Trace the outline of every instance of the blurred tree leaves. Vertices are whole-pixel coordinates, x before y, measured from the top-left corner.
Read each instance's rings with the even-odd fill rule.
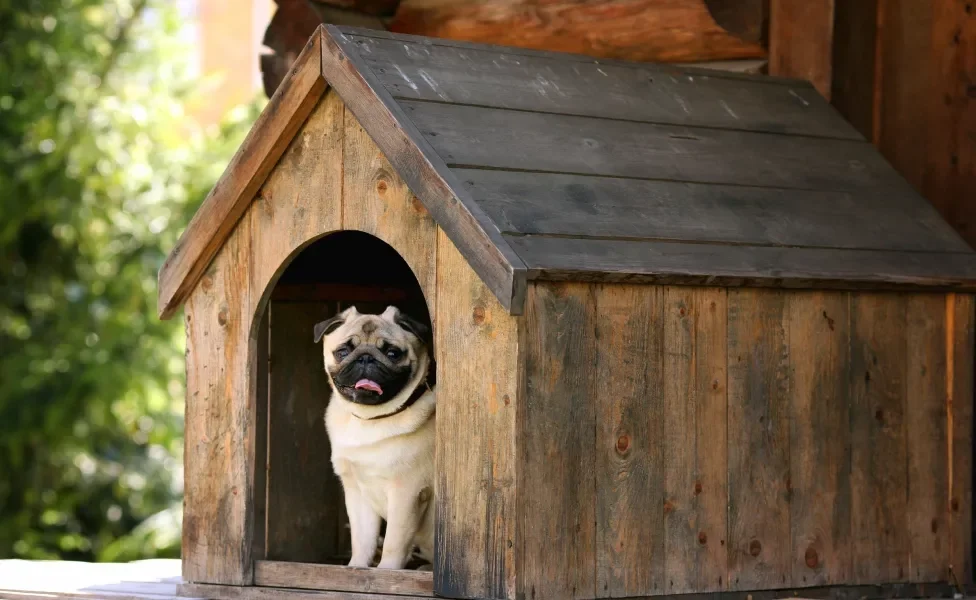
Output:
[[[217,130],[200,130],[184,113],[184,107],[205,88],[192,74],[178,14],[172,0],[0,0],[0,557],[57,558],[76,560],[129,560],[148,556],[178,556],[182,485],[183,333],[180,318],[161,323],[156,317],[156,275],[165,255],[237,146],[260,106],[235,112]]]

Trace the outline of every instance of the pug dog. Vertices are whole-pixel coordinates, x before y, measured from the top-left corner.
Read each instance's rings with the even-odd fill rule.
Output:
[[[434,370],[429,327],[405,315],[392,305],[381,314],[360,314],[354,306],[314,327],[315,344],[323,340],[324,366],[334,392],[326,410],[325,423],[331,446],[333,467],[342,484],[351,532],[352,556],[348,566],[368,567],[376,554],[382,518],[387,523],[378,568],[402,569],[413,556],[429,563],[433,561],[434,528],[433,513],[435,419]]]

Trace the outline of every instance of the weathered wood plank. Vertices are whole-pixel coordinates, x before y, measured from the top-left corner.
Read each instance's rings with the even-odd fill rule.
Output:
[[[254,512],[253,557],[257,560],[266,557],[267,537],[267,522],[268,444],[270,352],[270,311],[267,306],[262,313],[257,335],[256,358],[256,385],[254,421],[255,425],[254,478],[253,492]]]
[[[862,136],[840,117],[809,85],[771,85],[758,77],[751,81],[713,77],[706,73],[682,71],[680,66],[640,63],[625,65],[569,61],[562,57],[515,56],[504,48],[476,50],[371,37],[351,36],[367,64],[387,90],[396,98],[454,103],[645,122],[712,127],[854,139]],[[600,102],[593,102],[595,88],[604,96]]]
[[[695,489],[698,527],[697,540],[699,544],[697,590],[701,592],[723,591],[728,589],[728,530],[729,526],[728,503],[728,377],[727,345],[728,311],[727,290],[719,288],[700,288],[695,292],[696,336],[696,474]]]
[[[972,254],[952,253],[914,253],[910,252],[749,246],[529,236],[506,236],[527,266],[530,279],[678,284],[799,288],[976,290],[976,262]]]
[[[792,2],[788,0],[769,0],[769,74],[795,77],[810,81],[825,99],[830,99],[832,82],[834,10],[835,0],[821,0],[817,2]]]
[[[330,26],[322,30],[322,70],[329,82],[341,95],[348,107],[383,152],[396,171],[420,198],[431,215],[511,314],[520,314],[524,303],[525,285],[524,266],[480,208],[467,196],[441,159],[404,115],[401,108],[364,64],[353,43],[336,28]]]
[[[665,576],[664,483],[664,421],[648,416],[661,414],[663,407],[663,288],[656,286],[608,285],[596,288],[596,349],[595,374],[597,431],[596,436],[596,530],[597,596],[602,597],[622,597],[663,593],[667,589]]]
[[[159,314],[161,318],[169,318],[194,288],[208,266],[228,238],[260,187],[324,92],[326,85],[321,73],[321,39],[314,35],[302,51],[289,77],[284,80],[252,128],[207,198],[195,214],[159,272]]]
[[[407,118],[421,131],[424,139],[447,165],[682,181],[824,191],[863,191],[883,189],[897,194],[908,186],[867,141],[804,138],[800,144],[794,136],[696,127],[615,121],[595,118],[403,100],[399,102]]]
[[[916,294],[907,298],[907,324],[906,419],[906,438],[908,466],[908,533],[910,540],[911,571],[908,576],[912,582],[947,581],[949,543],[947,539],[949,492],[947,386],[947,363],[946,296],[939,294]]]
[[[255,586],[238,587],[201,584],[183,584],[179,586],[180,596],[194,596],[211,600],[414,600],[419,596],[377,593],[364,593],[345,591],[323,591],[273,587]],[[424,597],[432,599],[437,597],[431,595]]]
[[[406,185],[347,107],[344,118],[342,229],[362,231],[378,237],[395,249],[411,268],[425,294],[430,314],[434,316],[436,301],[436,266],[437,226],[424,206]]]
[[[330,444],[324,428],[324,415],[331,393],[329,381],[322,364],[321,350],[313,344],[312,332],[315,324],[336,315],[337,303],[310,303],[271,304],[270,357],[273,365],[270,376],[268,447],[267,545],[266,558],[273,561],[292,561],[302,563],[325,563],[344,555],[350,549],[341,547],[348,522],[341,483],[332,469]]]
[[[504,46],[442,38],[433,39],[429,37],[349,26],[340,26],[332,29],[347,37],[361,37],[394,40],[404,43],[414,42],[430,46],[445,46],[463,50],[480,51],[503,51],[515,57],[524,57],[555,58],[573,62],[596,63],[604,65],[632,67],[637,66],[643,67],[642,63],[625,60],[595,58],[590,55],[549,51],[513,46]],[[711,70],[699,68],[693,62],[667,63],[683,74],[691,74],[714,75],[719,77],[739,80],[756,81],[754,76],[731,72],[715,72]],[[767,76],[761,80],[768,84],[793,86],[809,84],[797,78]]]
[[[724,242],[742,244],[962,252],[972,251],[929,204],[920,200],[911,190],[899,197],[887,192],[875,191],[862,194],[775,190],[746,187],[493,170],[455,169],[457,177],[503,233],[656,239],[660,240]]]
[[[186,581],[236,585],[249,585],[252,579],[253,491],[253,447],[250,441],[254,434],[256,407],[251,406],[252,382],[249,376],[251,343],[250,332],[252,313],[248,292],[247,273],[239,267],[250,259],[249,229],[245,227],[236,230],[220,250],[213,263],[188,299],[185,312],[187,335],[186,363],[187,389],[185,414],[184,499],[182,542],[183,577]]]
[[[834,16],[831,103],[868,140],[875,140],[877,98],[875,92],[876,77],[879,72],[877,68],[878,12],[879,0],[860,0],[856,2],[834,2]]]
[[[789,499],[790,495],[789,430],[790,393],[789,308],[786,292],[749,289],[728,291],[728,430],[729,500],[729,583],[732,590],[783,588],[791,581],[790,522]]]
[[[592,598],[596,596],[596,538],[595,439],[596,421],[593,380],[590,373],[596,357],[595,324],[595,299],[591,288],[584,284],[545,284],[531,287],[528,293],[521,340],[524,398],[520,404],[519,423],[518,522],[517,541],[521,544],[516,596],[527,598]]]
[[[697,416],[696,311],[695,288],[664,288],[663,309],[664,352],[663,361],[663,404],[659,413],[664,426],[661,438],[665,488],[664,507],[665,558],[666,592],[671,593],[696,592],[698,532],[697,513],[695,504]]]
[[[437,412],[436,480],[437,542],[434,589],[443,597],[515,599],[516,469],[517,412],[521,402],[518,379],[518,322],[508,314],[442,231],[437,242],[437,328],[435,347],[438,370],[445,375],[438,378],[436,390],[440,401]]]
[[[450,0],[430,0],[422,3],[402,3],[389,27],[391,31],[441,38],[577,53],[603,58],[625,58],[638,61],[684,61],[714,58],[754,57],[765,54],[758,41],[739,38],[716,24],[703,0],[638,0],[622,5],[614,2],[592,1],[581,4],[567,0],[541,3],[533,2],[506,2],[487,5],[479,2],[458,2]],[[755,22],[759,17],[750,15]]]
[[[789,296],[789,338],[792,375],[791,385],[790,478],[791,485],[790,518],[792,534],[792,585],[800,587],[850,582],[852,569],[851,554],[851,508],[850,469],[851,447],[849,393],[850,369],[850,295],[846,293],[800,292]]]
[[[863,600],[867,598],[944,598],[953,596],[954,588],[946,584],[932,584],[924,585],[906,583],[882,585],[838,586],[760,591],[755,590],[701,594],[689,594],[652,597],[661,600],[781,600],[785,598],[795,598],[829,600]],[[183,584],[179,586],[182,597],[187,595],[216,600],[410,600],[416,597],[379,594],[362,594],[351,592],[320,592],[293,589],[258,587],[217,586],[202,584]]]
[[[296,134],[278,163],[259,191],[249,212],[253,239],[252,256],[248,266],[255,304],[266,301],[273,291],[273,285],[299,252],[311,241],[323,234],[341,229],[343,175],[342,166],[343,136],[343,104],[337,94],[331,90],[317,104],[300,131]]]
[[[433,580],[430,572],[368,568],[356,568],[337,565],[313,564],[297,562],[258,561],[255,566],[255,585],[262,586],[331,591],[337,591],[429,597],[433,595]]]
[[[949,294],[947,304],[947,321],[948,349],[947,376],[949,397],[950,441],[950,480],[949,503],[950,507],[949,560],[953,582],[968,585],[973,583],[973,458],[974,346],[976,342],[976,316],[974,312],[974,299],[973,295]]]
[[[852,296],[851,321],[851,423],[852,449],[851,468],[853,580],[858,583],[871,583],[907,581],[910,550],[907,498],[908,493],[905,418],[907,354],[906,341],[906,298],[900,295],[859,293]]]

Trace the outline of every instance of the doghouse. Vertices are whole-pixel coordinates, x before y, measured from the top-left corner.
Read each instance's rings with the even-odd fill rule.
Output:
[[[183,592],[218,598],[431,596],[520,600],[579,599],[721,593],[730,597],[939,595],[972,581],[971,540],[975,255],[928,204],[805,81],[630,63],[329,27],[317,31],[160,271],[160,313],[166,319],[185,304],[187,381]],[[312,325],[350,304],[375,310],[395,303],[432,322],[437,369],[437,550],[432,572],[348,568],[346,517],[321,417],[330,395]]]

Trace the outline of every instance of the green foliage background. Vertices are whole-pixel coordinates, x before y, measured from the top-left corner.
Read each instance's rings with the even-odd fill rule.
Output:
[[[184,112],[194,93],[206,89],[190,73],[188,48],[180,35],[182,22],[171,0],[0,0],[0,558],[119,560],[179,555],[182,480],[183,334],[180,318],[161,323],[156,317],[156,272],[190,216],[225,166],[259,108],[257,104],[230,116],[221,128],[207,132],[196,127]]]

